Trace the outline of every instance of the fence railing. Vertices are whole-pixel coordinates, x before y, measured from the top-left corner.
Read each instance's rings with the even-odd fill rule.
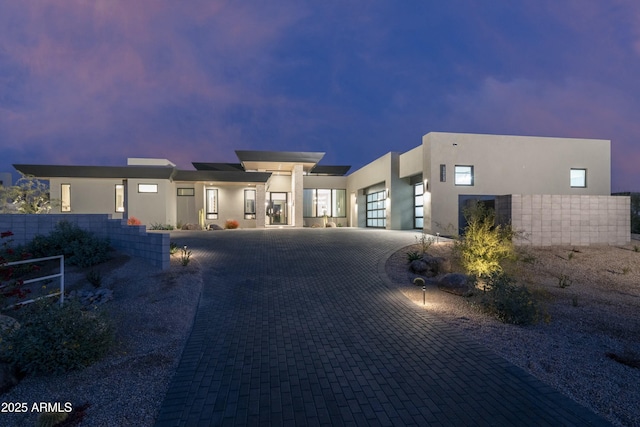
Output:
[[[14,304],[4,308],[6,309],[32,303],[45,298],[59,296],[60,305],[64,304],[64,255],[57,255],[59,256],[54,256],[10,262],[8,263],[0,264],[0,267],[19,265],[50,260],[59,259],[59,265],[60,273],[24,280],[21,284],[25,285],[36,282],[58,278],[60,279],[60,291]]]

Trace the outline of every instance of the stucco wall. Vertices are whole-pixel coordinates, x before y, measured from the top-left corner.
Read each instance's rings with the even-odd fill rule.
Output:
[[[106,214],[56,214],[36,215],[9,214],[0,216],[0,230],[13,232],[13,245],[19,245],[29,242],[37,235],[47,235],[52,232],[59,221],[66,221],[76,224],[81,228],[93,233],[97,236],[109,239],[111,244],[114,248],[130,255],[144,259],[153,265],[163,269],[169,268],[170,262],[169,246],[170,240],[169,233],[148,233],[145,226],[128,226],[124,220],[112,219]]]
[[[510,221],[514,230],[522,232],[525,238],[516,240],[516,244],[538,246],[565,245],[580,246],[596,244],[626,245],[630,243],[630,198],[622,196],[546,195],[507,195],[496,198],[496,211],[501,222],[506,224]]]
[[[446,233],[448,227],[457,228],[458,195],[547,194],[570,195],[610,195],[610,141],[606,140],[490,135],[440,133],[429,133],[423,137],[425,173],[429,180],[431,204],[431,217],[429,222],[425,211],[425,230]],[[455,186],[454,181],[454,169],[455,165],[472,165],[474,169],[474,186]],[[570,183],[570,168],[587,168],[587,188],[571,188]],[[446,165],[446,182],[440,182],[440,164]]]
[[[81,178],[50,178],[50,195],[52,200],[61,200],[61,184],[70,184],[70,193],[71,201],[70,205],[71,211],[62,213],[63,214],[74,214],[78,213],[87,214],[110,213],[113,218],[122,218],[122,213],[115,211],[115,186],[124,184],[122,179],[103,179]],[[60,213],[60,206],[56,206],[52,209],[52,213]]]

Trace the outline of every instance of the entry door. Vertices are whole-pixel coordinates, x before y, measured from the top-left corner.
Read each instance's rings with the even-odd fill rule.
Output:
[[[289,222],[287,220],[288,202],[288,197],[287,193],[283,193],[272,192],[270,195],[270,200],[269,207],[267,213],[270,219],[269,223],[272,225],[285,225]]]

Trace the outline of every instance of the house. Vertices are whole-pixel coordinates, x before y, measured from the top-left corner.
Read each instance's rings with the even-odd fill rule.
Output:
[[[61,200],[60,213],[110,213],[115,218],[137,217],[145,224],[205,223],[223,226],[226,220],[237,220],[242,228],[323,225],[327,220],[343,226],[395,229],[422,229],[431,233],[451,234],[463,225],[462,210],[470,200],[479,199],[491,204],[499,203],[502,195],[610,196],[610,140],[448,133],[433,132],[423,136],[421,144],[405,153],[391,152],[350,173],[350,167],[321,164],[324,152],[236,151],[238,163],[215,163],[193,162],[194,170],[182,170],[166,159],[129,158],[126,166],[66,166],[17,164],[13,166],[20,172],[49,180],[51,197]]]

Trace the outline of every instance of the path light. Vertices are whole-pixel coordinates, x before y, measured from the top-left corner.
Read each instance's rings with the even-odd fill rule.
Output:
[[[440,233],[438,231],[436,234],[436,243],[440,243],[439,242]]]
[[[422,285],[423,295],[423,306],[426,305],[426,284],[424,279],[420,277],[416,277],[413,281],[413,283],[417,286],[418,286]]]
[[[426,286],[424,286],[422,287],[423,293],[423,306],[427,305],[426,304]]]

